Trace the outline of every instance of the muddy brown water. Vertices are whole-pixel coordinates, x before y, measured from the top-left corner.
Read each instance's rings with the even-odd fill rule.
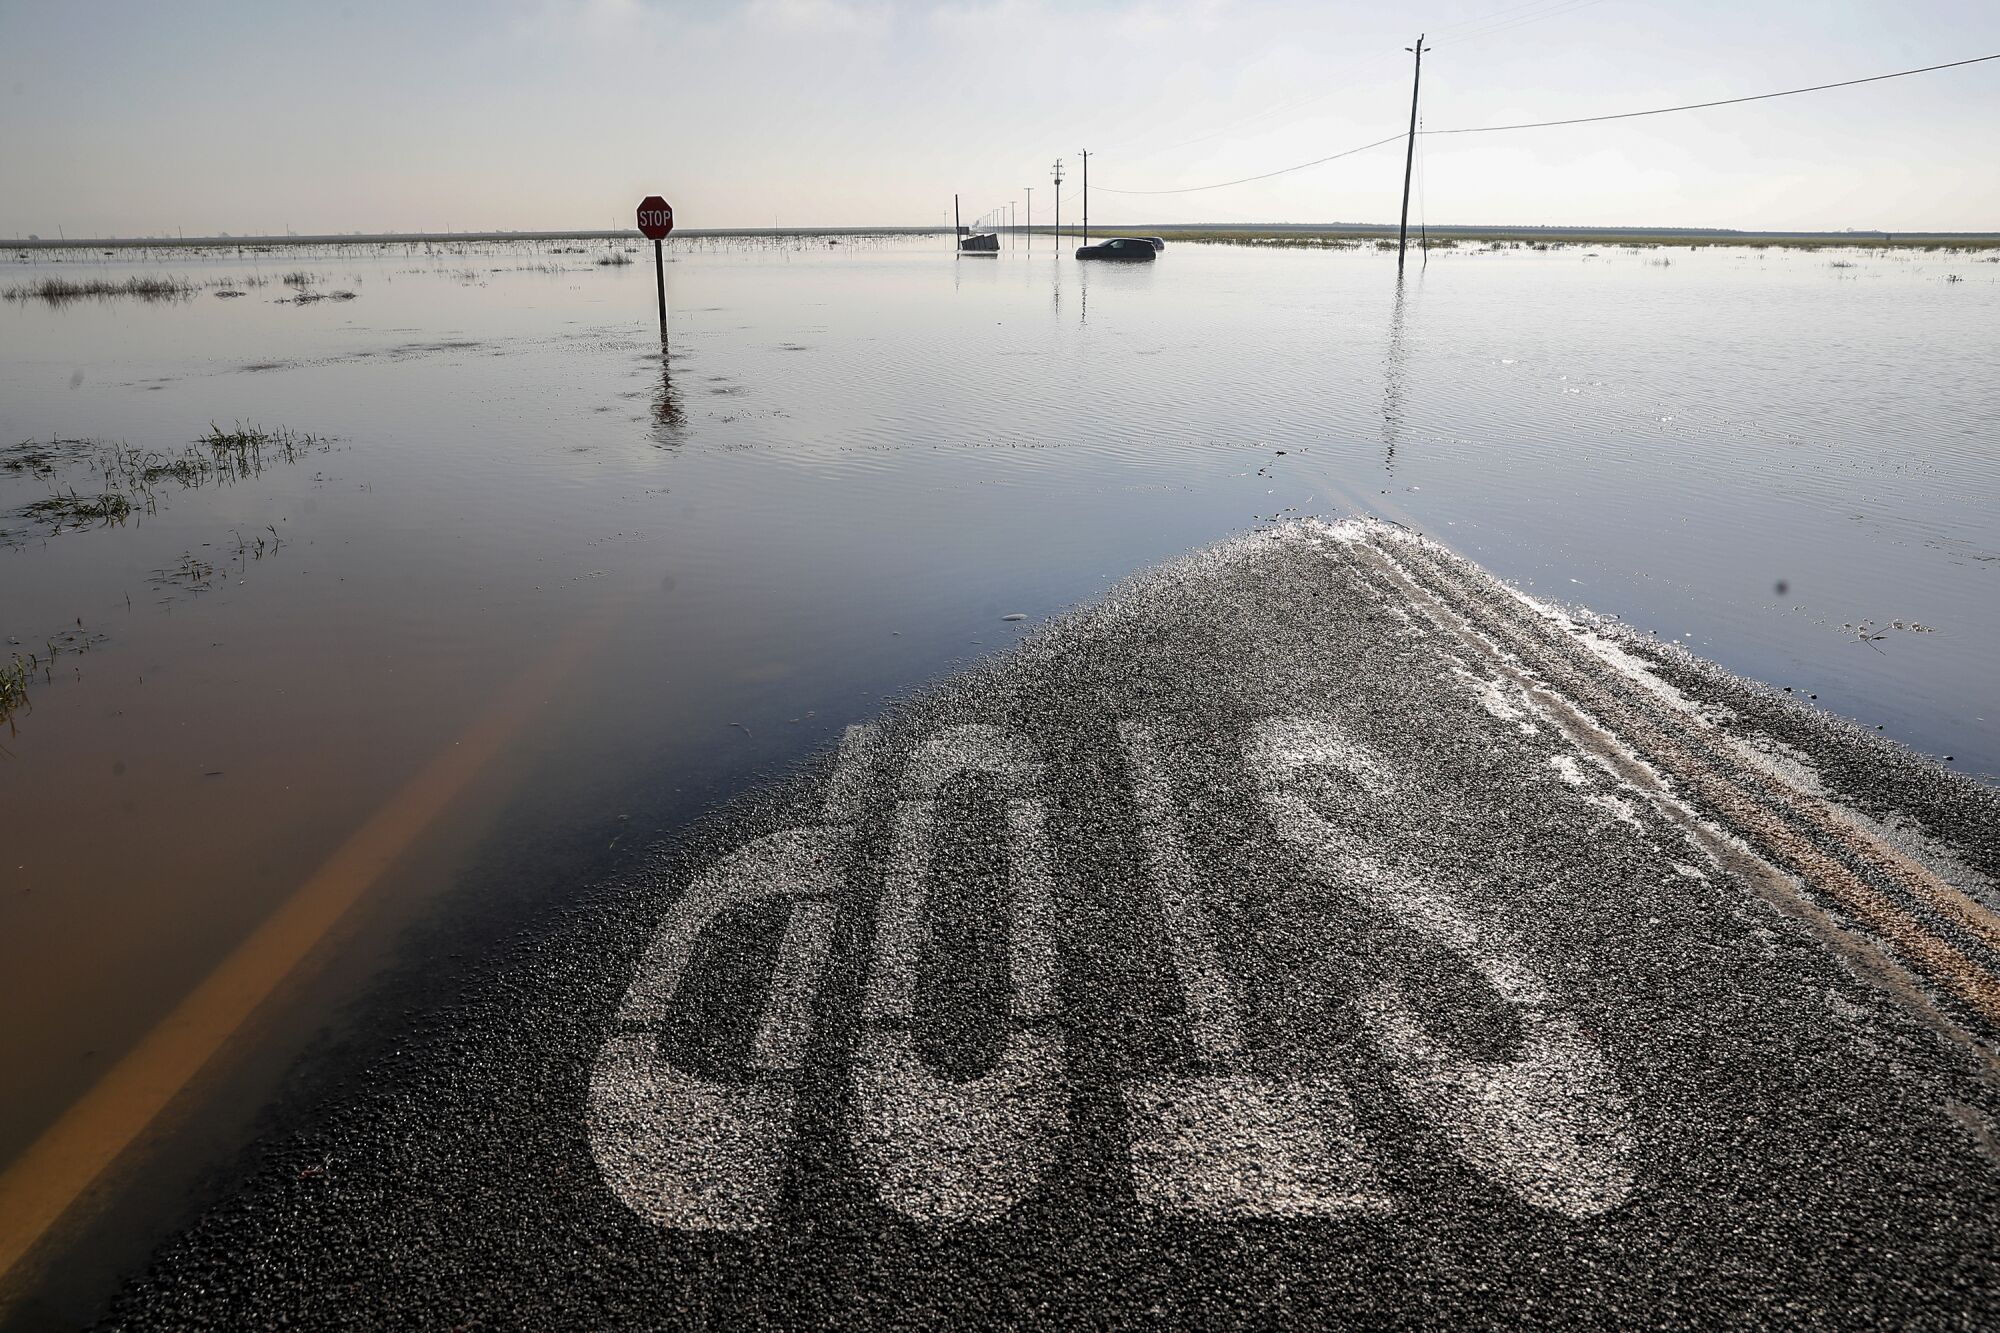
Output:
[[[1169,555],[1281,516],[1372,512],[1419,527],[1531,591],[1621,617],[1991,779],[2000,766],[1993,686],[2000,396],[1989,372],[2000,266],[1977,254],[1587,248],[1443,252],[1399,284],[1382,254],[1175,246],[1155,265],[1090,268],[1041,247],[963,263],[928,239],[672,244],[672,351],[661,358],[648,265],[611,266],[543,244],[15,258],[0,283],[164,273],[202,284],[187,300],[0,301],[0,451],[0,620],[0,658],[33,657],[28,703],[0,731],[1,1163],[20,1164],[203,990],[238,988],[205,1012],[215,1037],[146,1065],[180,1100],[96,1137],[216,1161],[242,1142],[300,1050],[342,1035],[387,970],[517,909],[574,891],[600,865],[829,740],[879,706]],[[312,431],[323,443],[187,486],[162,478],[125,521],[60,530],[21,511],[56,492],[92,493],[106,448],[179,455],[214,423]],[[95,1216],[126,1216],[121,1244],[81,1257],[54,1232],[35,1254],[60,1311],[137,1252],[186,1191],[136,1153],[93,1185]],[[273,936],[273,917],[315,892],[321,915]],[[289,272],[354,299],[297,302]],[[31,467],[23,443],[80,440]]]

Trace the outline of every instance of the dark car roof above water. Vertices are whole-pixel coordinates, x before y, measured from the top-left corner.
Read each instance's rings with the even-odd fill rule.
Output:
[[[1155,259],[1156,249],[1150,239],[1140,238],[1116,237],[1106,239],[1096,244],[1080,247],[1076,252],[1077,258],[1098,258],[1144,260]]]

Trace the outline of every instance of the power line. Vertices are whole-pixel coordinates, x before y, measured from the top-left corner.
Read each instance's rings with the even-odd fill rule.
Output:
[[[1311,161],[1252,176],[1202,186],[1147,190],[1119,190],[1099,185],[1100,192],[1134,195],[1157,195],[1190,193],[1222,188],[1229,186],[1261,180],[1297,171],[1349,156],[1404,139],[1406,134],[1398,132],[1380,140]]]
[[[1452,46],[1463,45],[1491,34],[1599,4],[1604,0],[1524,0],[1526,2],[1458,21],[1439,30],[1468,28],[1472,30],[1449,40]],[[1229,134],[1253,122],[1288,113],[1322,101],[1344,90],[1337,88],[1312,94],[1299,100],[1273,104],[1180,141],[1149,148],[1134,160],[1143,160]],[[1382,61],[1371,61],[1360,69],[1371,70]],[[1119,142],[1113,150],[1123,147],[1128,140]],[[1521,15],[1523,9],[1537,12]]]
[[[1229,134],[1255,121],[1272,116],[1291,112],[1333,96],[1345,89],[1335,88],[1292,102],[1271,106],[1195,136],[1140,155],[1144,158],[1190,146]]]
[[[1480,40],[1493,33],[1537,22],[1598,4],[1604,0],[1526,0],[1522,3],[1459,21],[1446,27],[1472,30],[1452,39],[1451,44],[1457,46]],[[1149,148],[1132,160],[1142,161],[1230,134],[1254,122],[1289,113],[1322,101],[1342,90],[1337,88],[1294,101],[1274,104],[1200,133],[1191,138]],[[1174,191],[1109,191],[1117,193],[1169,193]],[[1362,68],[1372,69],[1378,60]],[[1120,141],[1118,148],[1130,141]],[[1536,11],[1524,15],[1523,10]]]
[[[1874,76],[1762,94],[1632,112],[1527,123],[1423,131],[1431,135],[1497,132],[1549,127],[1642,117],[1751,102],[1858,85],[1958,67],[2000,59],[2000,53]]]
[[[1424,135],[1447,135],[1500,132],[1635,118],[1744,103],[1853,86],[1965,66],[2000,59],[2000,53],[1868,77],[1741,97],[1630,112],[1538,122],[1420,131]],[[1402,132],[1335,154],[1264,173],[1201,186],[1146,190],[1130,190],[1099,186],[1099,191],[1127,195],[1159,195],[1191,193],[1223,188],[1284,175],[1364,152],[1406,138]]]

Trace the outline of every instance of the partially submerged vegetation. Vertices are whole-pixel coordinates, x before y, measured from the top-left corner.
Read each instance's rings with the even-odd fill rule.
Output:
[[[98,277],[76,278],[49,276],[6,287],[0,295],[10,301],[40,301],[58,307],[89,299],[105,300],[128,297],[150,302],[174,302],[187,300],[206,288],[222,299],[243,297],[249,289],[267,286],[273,279],[266,275],[253,273],[213,278],[198,283],[186,278],[160,275],[136,275],[120,279]],[[327,277],[301,268],[284,273],[276,280],[295,292],[282,300],[303,305],[323,300],[345,301],[355,299],[357,293],[351,289],[320,290]]]
[[[18,515],[33,522],[49,524],[51,533],[90,525],[122,522],[136,512],[156,513],[163,488],[190,489],[213,483],[229,483],[259,474],[269,463],[295,463],[307,455],[327,452],[332,442],[325,436],[237,423],[226,429],[212,422],[209,431],[179,451],[135,447],[121,442],[74,440],[25,441],[0,452],[0,471],[53,480],[60,471],[86,474],[18,509]]]
[[[75,656],[85,654],[107,638],[104,634],[86,629],[80,617],[74,625],[43,639],[41,652],[31,651],[24,656],[18,652],[10,652],[7,662],[0,664],[0,723],[12,724],[14,714],[29,705],[29,685],[38,675],[44,684],[53,683],[55,662],[64,654]],[[19,640],[9,639],[11,645]]]
[[[46,479],[52,477],[56,470],[97,447],[98,442],[86,439],[52,438],[46,442],[29,440],[0,451],[0,472],[19,474],[24,473]]]
[[[58,531],[65,526],[80,526],[93,522],[106,524],[123,521],[132,511],[132,503],[129,497],[116,491],[83,496],[72,489],[30,503],[22,508],[23,515],[33,520],[52,523]]]
[[[59,276],[44,277],[31,282],[7,287],[0,295],[11,301],[40,300],[55,307],[87,299],[108,299],[131,297],[149,302],[176,301],[192,298],[198,288],[185,279],[152,275],[136,275],[120,281],[101,278],[71,279]]]
[[[229,483],[257,475],[269,464],[298,462],[331,449],[331,437],[238,422],[227,428],[212,422],[208,431],[178,450],[141,448],[102,440],[53,438],[0,448],[0,481],[10,476],[54,483],[48,493],[13,509],[13,516],[46,527],[47,534],[120,524],[156,512],[166,491]],[[240,527],[199,546],[218,550],[213,558],[189,551],[176,567],[152,570],[148,581],[168,595],[204,592],[216,583],[218,561],[238,570],[288,545],[273,522],[248,535]],[[81,620],[42,641],[38,651],[10,651],[0,663],[0,724],[11,725],[15,713],[26,707],[31,682],[53,683],[57,656],[81,654],[104,641],[104,634],[86,630]],[[0,530],[0,546],[20,540],[22,534]],[[8,639],[9,648],[20,647],[19,639]]]
[[[12,714],[27,703],[28,695],[27,688],[31,667],[30,662],[16,653],[11,655],[9,661],[0,665],[0,722],[11,721]]]

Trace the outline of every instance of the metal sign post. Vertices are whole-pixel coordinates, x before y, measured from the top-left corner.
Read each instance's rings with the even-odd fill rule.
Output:
[[[672,207],[661,196],[651,195],[642,200],[638,206],[637,217],[638,227],[642,234],[653,242],[654,250],[660,328],[663,344],[667,336],[667,307],[664,288],[662,241],[673,230],[674,220]]]

